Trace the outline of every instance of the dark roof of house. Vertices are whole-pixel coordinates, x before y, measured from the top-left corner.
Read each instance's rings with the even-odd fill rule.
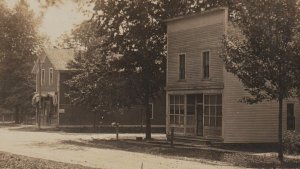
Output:
[[[72,49],[44,49],[44,53],[42,54],[40,58],[42,63],[45,62],[46,57],[47,57],[53,66],[55,70],[61,71],[62,70],[70,70],[67,66],[69,62],[73,60],[74,58],[75,51]],[[32,70],[32,73],[36,73],[38,68],[38,60],[37,60]]]

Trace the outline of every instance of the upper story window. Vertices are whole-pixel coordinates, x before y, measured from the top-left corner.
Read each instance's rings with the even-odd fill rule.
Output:
[[[204,79],[208,79],[209,77],[209,66],[210,52],[208,51],[206,51],[202,53],[203,61],[203,77]]]
[[[185,79],[185,54],[180,54],[179,57],[179,79],[181,80]]]
[[[52,85],[53,83],[53,68],[49,68],[49,85]]]
[[[41,85],[44,85],[45,83],[45,69],[41,69]]]

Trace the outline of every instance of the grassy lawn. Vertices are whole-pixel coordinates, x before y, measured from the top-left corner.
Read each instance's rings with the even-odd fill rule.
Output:
[[[79,165],[70,164],[57,162],[46,160],[39,159],[35,158],[27,157],[19,155],[16,155],[8,153],[0,152],[0,168],[3,169],[92,169],[92,168]]]
[[[300,160],[293,159],[285,159],[285,161],[282,165],[278,160],[276,155],[270,156],[254,155],[250,155],[245,153],[241,153],[225,151],[220,151],[212,149],[199,147],[185,146],[176,146],[172,149],[169,144],[163,143],[148,143],[144,141],[126,140],[118,140],[120,141],[112,140],[105,140],[93,139],[95,140],[73,141],[65,141],[62,143],[81,146],[85,146],[106,149],[113,149],[133,152],[137,152],[150,154],[173,158],[195,161],[205,161],[207,160],[216,162],[216,161],[229,163],[233,165],[244,167],[257,168],[300,168]]]

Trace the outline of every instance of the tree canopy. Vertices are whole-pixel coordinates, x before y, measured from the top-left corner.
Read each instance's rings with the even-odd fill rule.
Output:
[[[157,95],[162,93],[165,85],[166,45],[166,24],[165,19],[200,11],[215,6],[223,5],[233,1],[199,1],[195,0],[177,1],[166,0],[156,1],[151,0],[141,1],[130,1],[96,0],[89,2],[94,4],[94,15],[90,20],[85,22],[73,31],[72,35],[67,37],[64,44],[70,44],[66,46],[76,46],[77,43],[85,47],[85,51],[81,55],[76,58],[75,63],[71,64],[71,67],[80,67],[78,74],[68,83],[73,89],[73,100],[90,100],[89,102],[101,103],[106,99],[102,97],[94,97],[90,88],[83,88],[79,86],[93,86],[93,89],[101,93],[108,89],[112,86],[119,91],[114,93],[119,99],[112,99],[112,104],[126,106],[134,104],[139,104],[144,105],[146,116],[146,137],[151,138],[149,105],[150,100],[154,99]],[[84,94],[91,93],[87,96],[78,94],[77,90]],[[102,80],[93,81],[94,78]],[[88,26],[88,31],[84,28]],[[105,72],[110,70],[110,73]],[[120,96],[125,95],[126,97]]]
[[[275,100],[279,101],[279,118],[278,139],[280,144],[279,155],[279,159],[282,160],[282,105],[283,99],[295,96],[296,83],[296,79],[299,79],[299,74],[297,68],[297,64],[294,59],[299,59],[300,42],[299,44],[300,12],[299,5],[297,0],[261,0],[257,1],[244,1],[239,11],[239,16],[235,21],[241,33],[239,37],[237,34],[227,36],[224,41],[224,52],[222,56],[225,62],[226,69],[237,76],[241,81],[246,89],[252,96],[243,99],[248,103],[255,103],[267,100]]]
[[[41,40],[38,36],[37,29],[39,22],[38,18],[35,18],[34,13],[28,8],[28,4],[24,1],[20,1],[13,9],[9,9],[4,2],[0,1],[0,76],[0,106],[15,110],[18,113],[27,110],[31,108],[31,98],[34,91],[34,80],[31,71],[35,59],[40,48],[39,43],[40,45]]]

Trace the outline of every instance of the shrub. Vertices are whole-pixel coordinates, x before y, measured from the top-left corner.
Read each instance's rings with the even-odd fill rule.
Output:
[[[285,153],[290,154],[299,154],[300,152],[300,134],[295,132],[296,131],[286,131],[285,133],[284,131],[283,140],[283,145]]]

